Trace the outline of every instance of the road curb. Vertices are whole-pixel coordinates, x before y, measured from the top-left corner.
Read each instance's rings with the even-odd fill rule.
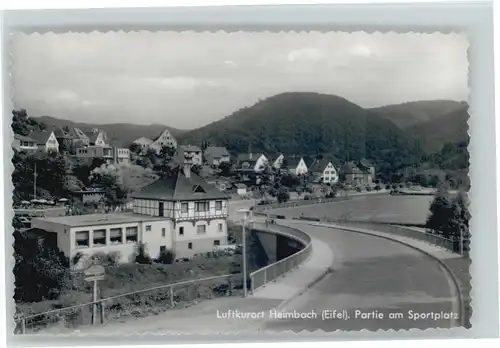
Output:
[[[457,297],[458,304],[459,310],[459,318],[458,323],[460,327],[466,327],[466,321],[464,316],[465,312],[465,306],[463,300],[463,295],[461,290],[460,285],[453,271],[438,257],[416,246],[407,243],[389,236],[381,235],[379,234],[384,232],[374,230],[370,232],[371,231],[365,229],[361,230],[354,227],[343,226],[339,225],[331,225],[319,223],[309,225],[330,228],[348,231],[363,234],[374,236],[399,243],[403,245],[407,246],[424,254],[436,261],[446,272],[450,277],[453,283]]]
[[[292,301],[303,294],[308,290],[319,282],[323,279],[329,274],[333,272],[333,271],[332,267],[329,267],[324,271],[317,277],[311,281],[304,287],[295,292],[293,295],[286,299],[281,302],[278,306],[274,307],[274,309],[278,311],[283,310],[284,307]]]

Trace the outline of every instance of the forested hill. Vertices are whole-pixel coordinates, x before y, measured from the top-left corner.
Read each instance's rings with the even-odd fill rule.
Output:
[[[247,152],[251,146],[251,152],[278,153],[308,155],[327,154],[333,156],[341,161],[368,158],[376,161],[382,171],[389,167],[393,170],[402,166],[410,165],[419,161],[421,153],[416,147],[416,143],[408,140],[404,133],[390,121],[343,98],[337,96],[313,93],[283,93],[263,100],[250,107],[243,108],[221,120],[184,134],[180,139],[185,143],[199,144],[203,141],[227,147],[230,152],[236,153]]]

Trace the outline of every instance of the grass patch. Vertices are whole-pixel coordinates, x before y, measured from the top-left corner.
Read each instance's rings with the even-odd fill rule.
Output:
[[[183,281],[204,278],[232,273],[233,263],[237,260],[235,255],[220,255],[215,253],[196,256],[188,262],[168,264],[126,264],[116,265],[109,263],[105,265],[106,271],[105,280],[99,281],[98,298],[106,298],[132,292]],[[168,288],[144,292],[107,301],[104,306],[106,320],[115,320],[124,316],[144,316],[158,313],[171,308],[170,292]],[[49,311],[55,309],[87,303],[92,301],[92,284],[84,281],[82,274],[75,274],[72,287],[63,292],[57,300],[17,304],[17,317]],[[183,286],[174,289],[174,307],[186,307],[204,300],[222,296],[229,296],[239,291],[230,292],[228,280],[222,279]],[[92,315],[90,306],[50,315],[46,317],[38,317],[27,323],[27,329],[38,329],[51,326],[56,324],[73,327],[90,324]]]

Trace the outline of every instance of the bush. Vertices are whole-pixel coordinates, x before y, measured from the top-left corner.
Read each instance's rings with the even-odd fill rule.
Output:
[[[366,186],[366,191],[368,192],[372,191],[372,187],[370,186]]]
[[[392,189],[391,188],[391,185],[387,184],[386,186],[385,184],[385,189],[388,190]]]
[[[303,199],[306,200],[311,200],[311,199],[310,195],[305,195]]]
[[[358,192],[362,192],[362,191],[361,187],[357,186],[355,190]]]
[[[379,185],[377,185],[373,188],[377,191],[380,191],[381,190],[381,186]]]
[[[152,264],[152,260],[151,258],[146,252],[144,244],[140,244],[138,247],[137,255],[135,257],[135,262],[141,264]]]
[[[172,264],[175,260],[175,253],[171,250],[164,250],[166,251],[161,251],[159,256],[157,260],[158,263],[167,264]]]

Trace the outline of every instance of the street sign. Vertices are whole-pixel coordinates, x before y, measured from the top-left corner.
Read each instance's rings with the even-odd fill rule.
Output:
[[[85,280],[90,282],[91,281],[103,280],[105,275],[105,270],[103,266],[99,265],[94,265],[85,270],[84,272],[85,276]]]

